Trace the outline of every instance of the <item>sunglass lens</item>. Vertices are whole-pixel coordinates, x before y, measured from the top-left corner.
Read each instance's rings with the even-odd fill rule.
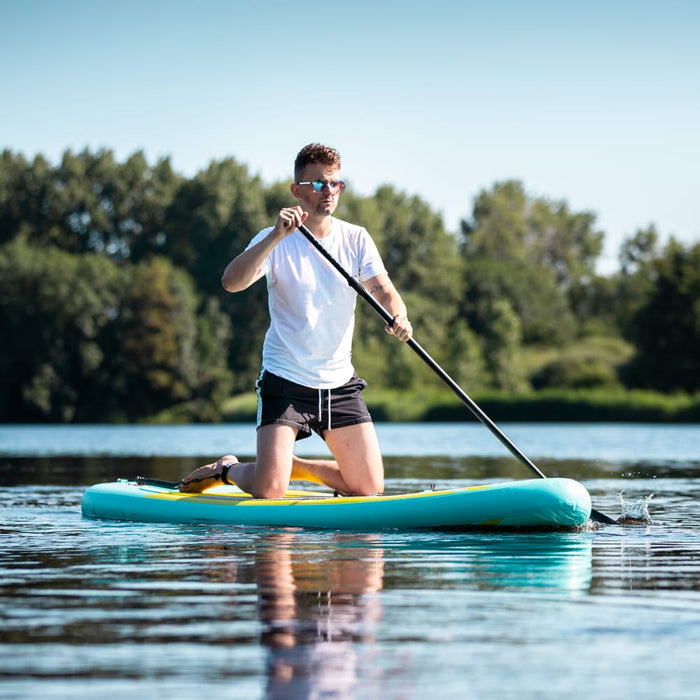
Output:
[[[318,193],[322,192],[325,186],[328,186],[329,191],[332,193],[342,192],[346,189],[346,184],[342,181],[338,180],[329,182],[324,180],[315,180],[310,183],[312,185],[314,192]]]

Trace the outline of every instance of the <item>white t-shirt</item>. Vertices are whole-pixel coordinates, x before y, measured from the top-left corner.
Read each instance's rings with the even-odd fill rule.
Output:
[[[286,379],[313,389],[331,389],[342,385],[350,379],[354,371],[351,360],[356,293],[347,282],[298,230],[283,239],[271,252],[261,266],[267,282],[271,324],[265,336],[262,364],[265,369]],[[331,256],[341,264],[345,270],[360,281],[364,282],[386,271],[376,246],[365,228],[333,218],[330,234],[320,240]],[[271,231],[270,227],[259,232],[251,241],[248,248],[256,244]]]

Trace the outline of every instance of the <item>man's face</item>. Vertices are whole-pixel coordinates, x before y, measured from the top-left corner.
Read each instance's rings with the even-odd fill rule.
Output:
[[[291,188],[292,193],[297,199],[302,209],[311,215],[326,216],[332,215],[337,207],[340,194],[338,189],[334,194],[329,186],[324,186],[320,192],[315,192],[312,184],[302,185],[293,184]],[[312,163],[307,166],[297,181],[302,182],[311,182],[317,180],[324,180],[329,183],[340,179],[340,171],[337,167],[325,165],[318,163]]]

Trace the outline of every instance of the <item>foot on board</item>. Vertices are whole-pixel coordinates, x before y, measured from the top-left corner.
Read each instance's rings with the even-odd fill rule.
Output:
[[[222,483],[234,485],[227,477],[228,471],[231,466],[239,463],[237,458],[232,455],[225,455],[216,462],[197,468],[180,482],[179,491],[187,493],[197,493],[217,484]]]

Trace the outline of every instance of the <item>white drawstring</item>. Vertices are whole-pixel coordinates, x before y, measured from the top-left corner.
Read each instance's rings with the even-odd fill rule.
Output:
[[[327,412],[328,416],[327,429],[330,430],[331,428],[331,389],[328,389],[327,398]],[[318,399],[318,419],[320,424],[322,417],[322,406],[323,402],[322,395],[323,390],[319,388]]]

